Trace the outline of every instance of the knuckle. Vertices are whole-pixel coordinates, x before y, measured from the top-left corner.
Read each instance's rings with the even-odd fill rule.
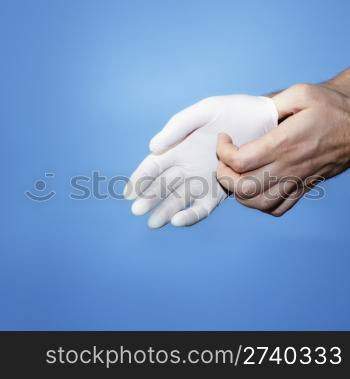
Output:
[[[242,184],[242,190],[245,194],[249,195],[253,195],[254,194],[256,190],[256,186],[255,185],[252,181],[248,179],[249,180],[245,180]]]
[[[233,191],[234,189],[234,182],[232,178],[226,175],[222,174],[218,179],[219,183],[227,190],[229,191]]]
[[[234,165],[235,159],[230,150],[226,148],[223,155],[225,160],[229,166],[233,169],[234,169]]]
[[[236,156],[236,157],[231,154],[230,159],[229,157],[230,165],[233,169],[235,171],[239,173],[243,172],[245,167],[245,163],[243,159],[239,157]]]
[[[238,186],[237,187],[237,195],[241,197],[242,198],[251,198],[257,195],[257,189],[256,184],[253,180],[244,178],[243,177],[240,181]]]
[[[270,200],[265,196],[261,196],[263,197],[259,200],[258,206],[260,210],[264,211],[268,211],[270,210],[272,205],[271,204]]]
[[[313,98],[313,96],[315,92],[315,86],[307,83],[298,83],[292,86],[292,88],[301,96],[309,99]]]
[[[219,155],[225,163],[233,169],[234,169],[234,167],[236,159],[235,155],[230,146],[227,146],[226,144],[224,145],[219,145],[218,147],[218,151],[217,151]]]

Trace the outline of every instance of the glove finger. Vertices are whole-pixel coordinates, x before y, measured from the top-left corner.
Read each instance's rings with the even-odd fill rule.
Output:
[[[204,204],[199,201],[195,201],[191,207],[181,211],[175,214],[171,219],[171,224],[178,227],[181,226],[189,226],[194,224],[209,216],[209,211]]]
[[[159,228],[170,222],[171,218],[177,213],[188,206],[190,202],[190,197],[188,193],[186,195],[186,187],[183,183],[179,188],[171,193],[155,210],[149,219],[148,224],[149,228]]]
[[[154,180],[156,178],[164,171],[171,166],[172,162],[171,158],[171,154],[164,153],[166,154],[158,155],[150,154],[145,158],[133,173],[130,178],[124,189],[123,194],[125,198],[129,200],[133,200],[147,189]]]
[[[146,213],[157,205],[161,201],[165,199],[184,182],[184,174],[181,168],[175,166],[168,169],[162,174],[156,178],[152,184],[135,200],[132,206],[132,213],[135,215],[142,215]]]
[[[188,135],[195,130],[201,127],[210,121],[210,117],[212,114],[208,102],[203,100],[181,111],[173,116],[159,133],[153,137],[150,143],[150,150],[156,154],[162,153],[174,145],[182,141]]]

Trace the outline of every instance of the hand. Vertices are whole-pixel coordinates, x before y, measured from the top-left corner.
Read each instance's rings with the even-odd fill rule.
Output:
[[[277,125],[277,112],[271,99],[244,95],[234,95],[208,98],[182,111],[174,116],[157,136],[153,138],[150,145],[153,152],[158,153],[149,155],[140,165],[132,175],[128,184],[125,189],[125,197],[132,200],[136,199],[132,207],[132,212],[136,215],[142,215],[158,205],[149,220],[149,227],[158,228],[170,222],[175,226],[186,226],[191,225],[205,218],[227,195],[216,179],[215,171],[218,161],[216,155],[216,142],[218,133],[224,131],[234,136],[240,144],[259,137]]]
[[[232,143],[230,137],[223,135],[218,137],[217,152],[220,161],[217,170],[218,179],[225,188],[235,194],[237,199],[244,205],[258,209],[276,216],[280,216],[293,206],[314,184],[322,178],[326,179],[338,174],[350,167],[350,97],[336,89],[325,86],[298,84],[278,94],[272,98],[276,106],[281,122],[279,126],[262,137],[239,148]]]

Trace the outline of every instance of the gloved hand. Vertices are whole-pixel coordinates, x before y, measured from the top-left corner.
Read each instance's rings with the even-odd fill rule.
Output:
[[[216,155],[216,143],[218,133],[223,132],[231,136],[237,146],[261,136],[276,126],[278,122],[278,115],[273,101],[269,98],[244,95],[231,95],[207,98],[187,108],[173,116],[161,131],[150,141],[150,148],[152,152],[138,167],[132,175],[124,191],[125,198],[132,200],[136,199],[132,207],[132,212],[136,215],[142,215],[159,204],[151,216],[148,223],[149,227],[156,228],[161,227],[170,221],[175,226],[186,226],[191,225],[205,218],[227,195],[218,182],[215,174],[218,161]]]

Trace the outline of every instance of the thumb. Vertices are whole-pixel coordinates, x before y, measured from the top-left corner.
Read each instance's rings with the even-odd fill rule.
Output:
[[[152,152],[156,154],[159,154],[165,151],[174,145],[180,142],[187,137],[190,133],[206,124],[206,123],[210,121],[210,112],[209,108],[205,106],[204,101],[201,101],[181,111],[173,116],[167,123],[162,130],[151,139],[149,147]]]
[[[230,166],[236,153],[239,149],[236,145],[233,144],[232,138],[228,135],[224,133],[220,133],[218,134],[217,143],[217,155],[218,159],[227,165]]]

